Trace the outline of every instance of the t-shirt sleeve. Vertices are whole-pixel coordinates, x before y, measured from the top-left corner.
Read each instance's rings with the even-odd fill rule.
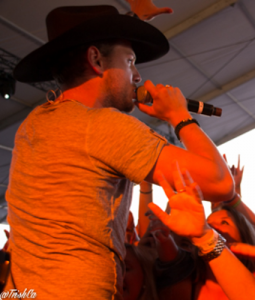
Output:
[[[106,171],[116,175],[125,177],[134,182],[139,183],[146,177],[156,162],[159,155],[163,147],[167,144],[167,140],[158,134],[134,117],[124,114],[113,108],[103,108],[105,109],[93,110],[91,113],[89,124],[86,135],[88,137],[86,145],[88,152],[96,167],[101,169],[102,172]]]

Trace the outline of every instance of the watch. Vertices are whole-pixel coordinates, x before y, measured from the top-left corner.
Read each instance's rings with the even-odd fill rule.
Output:
[[[206,254],[200,256],[204,259],[202,260],[208,261],[206,262],[213,260],[211,259],[217,258],[221,254],[225,247],[226,243],[226,239],[219,234],[217,243],[214,249],[210,252]]]

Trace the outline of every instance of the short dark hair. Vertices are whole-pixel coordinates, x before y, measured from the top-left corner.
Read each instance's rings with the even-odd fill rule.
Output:
[[[85,54],[88,48],[92,45],[83,45],[62,53],[56,57],[52,65],[52,70],[51,68],[52,75],[58,85],[66,87],[64,89],[71,88],[77,86],[81,84],[84,78],[86,69],[86,58]],[[114,45],[119,42],[116,40],[107,41],[95,42],[93,46],[97,47],[103,56],[106,57],[110,56]]]

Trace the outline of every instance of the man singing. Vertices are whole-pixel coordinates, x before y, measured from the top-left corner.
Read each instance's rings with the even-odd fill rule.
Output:
[[[158,59],[169,51],[168,41],[159,30],[135,17],[122,15],[112,6],[59,7],[50,12],[46,19],[49,42],[27,56],[19,63],[14,72],[16,79],[23,82],[36,82],[56,79],[63,93],[54,101],[50,101],[36,108],[21,125],[16,135],[10,174],[10,181],[6,196],[8,203],[8,219],[11,229],[10,236],[11,270],[6,289],[16,288],[21,290],[34,288],[38,299],[122,299],[122,278],[124,270],[123,258],[125,254],[124,243],[125,232],[132,193],[133,182],[140,183],[143,179],[157,184],[162,173],[172,186],[174,175],[171,171],[171,166],[177,159],[181,168],[188,169],[195,181],[201,186],[205,199],[213,201],[229,200],[233,192],[233,181],[226,165],[215,146],[200,128],[187,110],[186,101],[179,89],[160,85],[155,86],[149,81],[145,82],[145,87],[153,97],[153,106],[138,104],[139,110],[166,121],[176,128],[186,150],[172,145],[138,120],[121,112],[131,112],[134,108],[135,89],[141,78],[134,64]]]

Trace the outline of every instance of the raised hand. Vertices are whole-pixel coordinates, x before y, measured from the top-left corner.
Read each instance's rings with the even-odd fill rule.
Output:
[[[238,163],[236,168],[235,165],[232,165],[232,167],[229,167],[231,171],[233,178],[234,178],[236,191],[240,196],[241,194],[241,184],[243,176],[244,166],[241,169],[240,166],[240,155],[238,155]],[[223,156],[226,162],[227,162],[227,158],[225,153]]]
[[[132,12],[133,12],[142,20],[150,20],[157,16],[158,15],[167,13],[168,14],[173,13],[173,11],[172,9],[167,7],[161,8],[156,7],[153,3],[152,0],[126,0],[130,5]]]
[[[162,177],[160,184],[163,188],[169,200],[169,204],[171,208],[170,216],[162,210],[156,205],[150,202],[149,207],[153,212],[168,228],[176,233],[176,234],[190,238],[197,238],[202,237],[209,228],[206,221],[204,210],[202,203],[202,194],[197,184],[193,182],[188,172],[186,171],[181,174],[181,173],[177,164],[174,171],[174,182],[177,193],[176,195],[173,190],[166,180]]]

